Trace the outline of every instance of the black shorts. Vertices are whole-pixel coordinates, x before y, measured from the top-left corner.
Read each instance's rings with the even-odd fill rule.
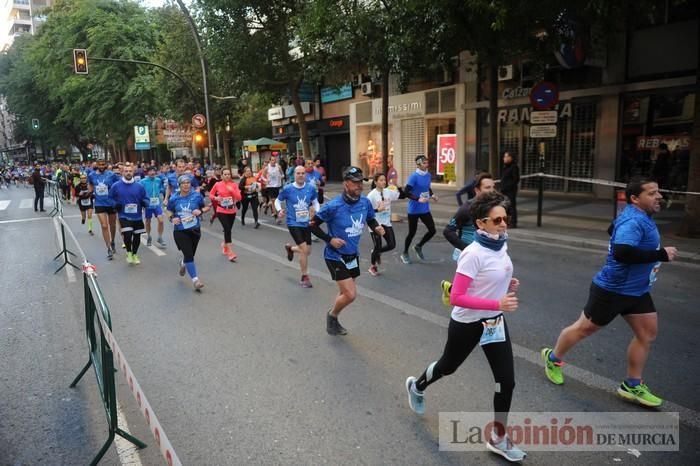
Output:
[[[332,279],[335,281],[339,281],[351,278],[356,278],[360,275],[359,258],[358,256],[345,256],[343,260],[350,262],[349,258],[354,257],[357,261],[357,266],[351,269],[348,269],[345,262],[333,260],[325,259],[326,264],[331,274]]]
[[[301,227],[289,226],[288,229],[294,241],[297,245],[304,243],[304,242],[311,246],[312,243],[311,232],[308,227]]]
[[[95,213],[99,214],[101,213],[110,214],[115,214],[116,212],[115,208],[111,206],[96,206],[95,209]]]
[[[91,202],[91,203],[87,205],[83,205],[81,202],[81,200],[78,200],[78,206],[80,211],[86,211],[94,208],[94,202]]]
[[[270,187],[266,188],[266,196],[270,198],[270,199],[279,197],[278,196],[280,191],[280,187]]]
[[[655,313],[656,311],[652,298],[648,292],[640,296],[632,296],[624,295],[608,291],[598,286],[594,283],[591,283],[588,300],[584,308],[584,315],[594,323],[599,326],[604,326],[608,324],[618,315],[626,316],[624,315]]]
[[[145,233],[145,228],[143,220],[139,220],[137,221],[120,218],[119,221],[122,233],[127,232],[131,232],[137,234]]]

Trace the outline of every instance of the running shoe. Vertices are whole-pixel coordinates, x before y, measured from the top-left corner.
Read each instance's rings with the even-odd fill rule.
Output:
[[[148,247],[152,246],[152,238],[149,234],[149,236],[147,236],[147,241],[146,246]]]
[[[411,264],[411,260],[409,254],[407,253],[402,253],[400,256],[401,261],[405,264]]]
[[[186,268],[183,261],[181,260],[179,264],[179,268],[178,272],[180,276],[184,276],[186,272]]]
[[[196,291],[200,291],[204,286],[204,284],[198,278],[193,281],[193,286],[195,290]]]
[[[128,264],[132,264],[134,263],[133,258],[133,256],[131,252],[127,252],[126,257],[126,261]]]
[[[242,216],[241,221],[241,225],[244,226],[245,226],[245,220]]]
[[[228,251],[227,258],[230,262],[235,262],[237,258],[237,256],[233,251],[229,249]]]
[[[107,256],[108,260],[113,260],[114,253],[113,252],[111,248],[107,250]]]
[[[111,243],[111,249],[113,252],[114,253],[116,252],[115,243],[113,240]]]
[[[618,395],[628,401],[634,402],[647,407],[658,407],[663,404],[663,400],[652,393],[649,389],[646,384],[642,383],[633,387],[629,386],[626,381],[623,381],[617,391]]]
[[[300,284],[302,288],[312,288],[313,286],[308,275],[303,275],[300,281]]]
[[[329,312],[327,315],[327,333],[330,335],[346,335],[347,331],[338,321],[337,317],[333,317]]]
[[[92,230],[88,230],[88,232],[90,236],[94,236],[94,234]]]
[[[368,272],[370,275],[375,277],[380,275],[380,273],[376,265],[371,265],[368,270]]]
[[[290,263],[293,259],[294,255],[294,251],[292,250],[292,246],[288,243],[284,245],[287,254],[287,258]]]
[[[224,242],[220,243],[221,249],[223,255],[228,255],[229,250],[227,246],[226,246]]]
[[[494,453],[499,455],[511,462],[521,462],[527,455],[527,454],[511,442],[507,435],[505,435],[497,442],[492,439],[488,441],[486,445],[488,449]]]
[[[559,362],[557,363],[550,360],[550,354],[554,351],[550,348],[546,347],[541,350],[541,356],[543,361],[545,365],[545,374],[550,381],[555,384],[560,385],[564,383],[564,379],[562,371],[563,362]]]
[[[423,415],[425,411],[425,407],[424,394],[418,391],[415,386],[416,378],[411,376],[406,379],[405,385],[406,389],[408,395],[409,405],[412,411],[419,415]]]
[[[85,224],[85,219],[81,219],[81,224]]]
[[[420,260],[426,260],[425,257],[422,252],[422,246],[416,245],[412,247],[414,251]]]
[[[254,228],[254,229],[258,229],[260,227],[260,223],[258,222],[256,222]]]
[[[132,254],[132,262],[134,265],[138,265],[141,264],[140,258],[136,254]]]
[[[452,283],[446,280],[442,280],[441,283],[441,290],[442,290],[441,294],[442,304],[447,307],[451,307],[450,296],[452,284]]]
[[[125,243],[122,243],[121,247],[123,248],[121,249],[126,249],[126,247]]]
[[[166,248],[166,244],[162,238],[158,238],[156,242],[158,247],[163,248],[163,249]]]

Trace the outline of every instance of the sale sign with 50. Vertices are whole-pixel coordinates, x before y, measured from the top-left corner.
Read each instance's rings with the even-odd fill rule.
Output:
[[[456,150],[457,134],[441,134],[437,136],[437,162],[436,173],[442,176],[445,172],[445,168],[446,164],[454,164],[456,157]]]

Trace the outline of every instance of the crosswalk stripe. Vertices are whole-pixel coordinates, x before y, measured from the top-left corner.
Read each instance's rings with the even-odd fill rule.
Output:
[[[13,201],[9,200],[0,200],[0,211],[7,209],[7,208],[10,204]]]
[[[33,199],[29,198],[30,199],[23,199],[21,200],[18,208],[23,209],[29,208],[33,207]]]
[[[152,246],[146,246],[147,248],[153,252],[158,256],[164,256],[168,254],[154,245],[150,245]],[[141,235],[141,241],[143,245],[145,245],[147,240],[147,236],[145,233]]]

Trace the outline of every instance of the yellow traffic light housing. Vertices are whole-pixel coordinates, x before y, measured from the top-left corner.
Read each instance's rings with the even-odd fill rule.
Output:
[[[74,68],[75,74],[88,74],[88,62],[87,53],[86,49],[73,49]]]

